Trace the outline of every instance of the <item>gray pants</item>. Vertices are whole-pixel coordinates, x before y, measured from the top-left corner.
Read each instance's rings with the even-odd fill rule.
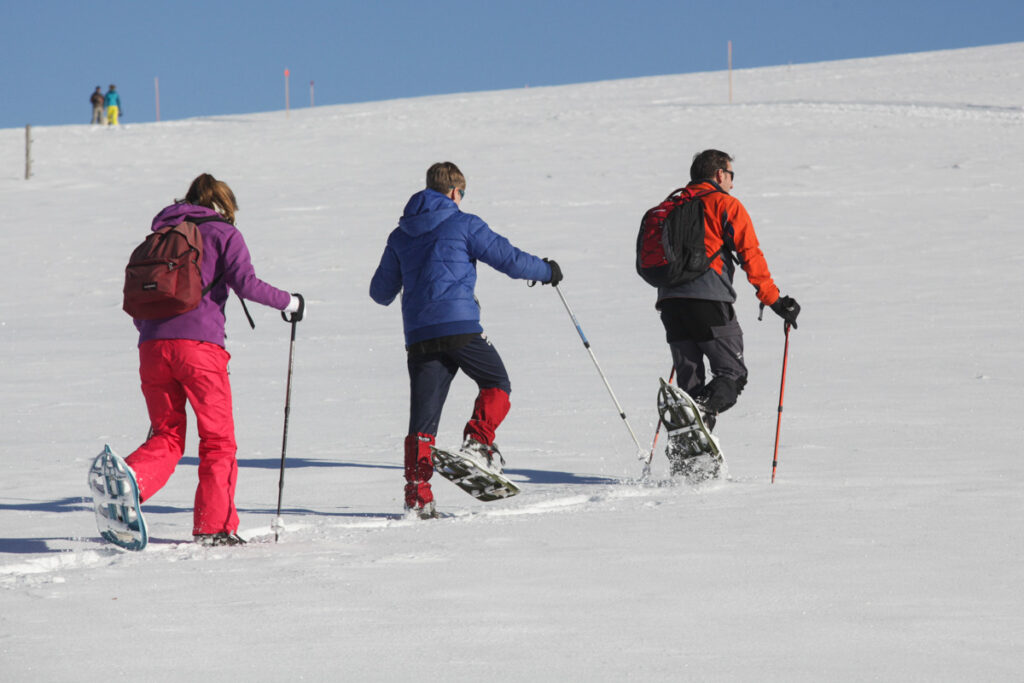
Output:
[[[94,106],[93,108],[91,124],[105,124],[105,109],[101,106]]]
[[[743,334],[730,303],[688,299],[673,299],[660,302],[662,320],[665,327],[675,369],[677,385],[693,397],[702,401],[711,413],[720,413],[733,406],[747,381],[747,370],[743,358]],[[713,378],[707,382],[705,359]]]

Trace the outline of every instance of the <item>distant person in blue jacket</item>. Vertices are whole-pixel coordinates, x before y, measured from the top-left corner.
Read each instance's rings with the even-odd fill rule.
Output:
[[[437,517],[430,481],[433,471],[431,452],[451,381],[460,369],[480,387],[473,412],[464,429],[462,453],[490,470],[500,472],[504,461],[494,442],[495,432],[509,411],[510,380],[498,353],[482,332],[479,304],[474,293],[478,259],[512,278],[557,285],[562,276],[558,263],[520,251],[478,217],[460,210],[466,187],[465,177],[453,162],[432,164],[426,175],[426,188],[411,196],[396,229],[392,231],[370,286],[370,295],[378,304],[389,305],[400,292],[411,389],[410,423],[405,445],[405,509],[412,515],[425,518]]]
[[[117,126],[119,116],[121,112],[121,106],[119,94],[116,91],[116,86],[111,84],[105,96],[105,101],[107,120],[108,125]]]

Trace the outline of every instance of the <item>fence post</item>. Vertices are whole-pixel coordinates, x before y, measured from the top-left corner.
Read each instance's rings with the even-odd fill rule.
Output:
[[[29,179],[31,175],[31,125],[26,125],[25,134],[25,179]]]

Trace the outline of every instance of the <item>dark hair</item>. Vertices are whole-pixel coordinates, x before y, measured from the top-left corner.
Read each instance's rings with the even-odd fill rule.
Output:
[[[717,170],[727,170],[728,163],[734,159],[726,153],[715,149],[709,149],[694,155],[690,170],[691,181],[697,181],[715,178],[714,177]]]
[[[426,187],[446,195],[453,189],[460,189],[465,190],[466,186],[466,181],[464,176],[457,166],[451,162],[439,162],[432,165],[428,170],[426,176]]]
[[[208,173],[203,173],[194,179],[185,197],[183,201],[187,203],[212,209],[222,216],[226,222],[233,224],[238,207],[237,202],[232,190],[225,182],[218,180]]]

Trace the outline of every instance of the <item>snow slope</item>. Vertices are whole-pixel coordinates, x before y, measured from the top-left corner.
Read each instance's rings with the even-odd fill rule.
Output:
[[[731,106],[723,72],[438,97],[104,128],[72,126],[33,128],[34,178],[23,181],[23,129],[0,130],[0,217],[5,228],[4,298],[0,301],[3,430],[0,449],[0,673],[5,680],[393,680],[399,676],[444,680],[1021,680],[1024,622],[1021,515],[1024,291],[1024,43],[983,48],[736,72]],[[430,162],[452,159],[469,177],[464,206],[528,251],[559,260],[567,278],[561,286],[642,443],[654,436],[657,380],[671,365],[650,289],[632,272],[633,244],[641,213],[686,181],[691,155],[709,146],[735,154],[736,194],[749,208],[777,283],[805,307],[790,348],[778,479],[769,484],[783,345],[782,324],[770,311],[759,324],[752,288],[737,280],[751,381],[737,406],[718,422],[730,478],[702,488],[671,485],[660,451],[651,482],[639,483],[635,448],[555,292],[480,269],[484,324],[512,374],[514,408],[498,436],[521,496],[481,505],[441,479],[434,488],[446,519],[425,524],[401,519],[401,443],[408,415],[400,312],[372,304],[366,291],[387,235]],[[120,309],[121,269],[152,217],[204,170],[231,182],[241,204],[239,219],[261,278],[307,296],[310,314],[298,328],[284,500],[287,531],[276,545],[269,528],[276,503],[289,331],[276,312],[256,306],[257,330],[249,331],[237,302],[229,302],[229,341],[241,470],[237,500],[247,547],[205,550],[189,545],[196,462],[195,434],[175,477],[145,508],[154,540],[143,553],[126,554],[100,542],[85,499],[85,468],[106,442],[125,456],[146,436],[146,416],[138,385],[134,327]],[[456,444],[476,392],[463,377],[450,394],[438,441]]]

